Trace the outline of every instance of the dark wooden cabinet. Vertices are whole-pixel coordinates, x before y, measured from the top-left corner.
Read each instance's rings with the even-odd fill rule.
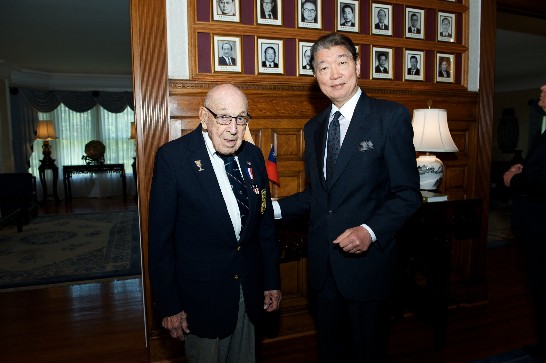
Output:
[[[449,306],[472,303],[472,297],[465,292],[468,285],[475,287],[481,286],[485,294],[485,282],[480,268],[475,264],[481,264],[479,257],[481,248],[480,243],[482,212],[482,199],[470,199],[427,203],[423,203],[417,212],[407,222],[399,233],[398,239],[401,259],[398,284],[397,313],[400,317],[405,312],[413,313],[430,321],[434,328],[434,345],[439,348],[445,345],[448,313]],[[462,251],[473,252],[462,255]]]

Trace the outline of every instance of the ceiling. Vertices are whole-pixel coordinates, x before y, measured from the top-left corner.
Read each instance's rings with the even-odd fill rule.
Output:
[[[0,67],[18,71],[62,75],[94,75],[131,76],[130,21],[129,0],[0,0]],[[497,44],[495,78],[495,86],[496,92],[535,88],[546,82],[546,68],[543,63],[546,58],[546,19],[517,15],[505,11],[498,13],[497,26]]]

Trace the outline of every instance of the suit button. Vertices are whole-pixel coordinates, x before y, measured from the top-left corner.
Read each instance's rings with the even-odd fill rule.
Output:
[[[235,280],[238,280],[239,279],[239,275],[237,274],[235,274],[234,277]]]
[[[332,209],[331,211],[330,209],[328,212],[329,215],[332,215],[333,213]]]
[[[239,251],[240,251],[241,247],[242,246],[237,246],[236,250]]]

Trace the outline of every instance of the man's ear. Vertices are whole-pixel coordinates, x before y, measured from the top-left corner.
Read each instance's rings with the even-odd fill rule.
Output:
[[[355,64],[356,68],[356,73],[358,79],[360,76],[361,69],[360,62],[360,57],[358,57]]]
[[[199,118],[203,129],[206,130],[208,129],[207,120],[207,112],[208,112],[204,107],[200,107],[199,112]]]

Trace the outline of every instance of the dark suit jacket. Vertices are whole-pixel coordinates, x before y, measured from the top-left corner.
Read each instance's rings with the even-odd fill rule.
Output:
[[[379,23],[375,23],[375,29],[377,29],[381,30],[380,26],[380,24]],[[389,30],[389,28],[388,24],[384,24],[384,28],[382,30]]]
[[[267,63],[266,61],[262,61],[262,67],[267,67]],[[273,63],[273,68],[278,68],[278,63],[274,62]]]
[[[532,145],[523,163],[523,172],[513,176],[510,183],[510,189],[514,197],[512,208],[512,228],[517,237],[522,237],[524,243],[530,237],[535,239],[539,236],[543,236],[542,241],[546,238],[546,231],[543,224],[546,220],[546,132],[544,132]],[[542,252],[546,251],[543,247]]]
[[[376,66],[375,69],[375,73],[388,73],[388,69],[386,67],[381,70],[382,69],[378,66]]]
[[[363,92],[357,104],[335,166],[332,185],[327,187],[323,174],[323,162],[330,107],[313,117],[304,127],[305,143],[305,168],[307,185],[304,191],[279,200],[282,216],[289,219],[309,214],[308,251],[309,284],[313,289],[320,290],[324,287],[329,259],[336,284],[344,298],[365,301],[385,298],[392,293],[396,250],[395,233],[420,205],[419,177],[416,165],[410,114],[406,108],[396,103],[367,97]],[[331,242],[347,229],[366,223],[374,232],[377,238],[366,253],[359,255],[351,255],[344,252]]]
[[[190,331],[200,337],[224,337],[232,333],[236,325],[240,290],[242,284],[247,314],[252,322],[257,322],[263,311],[264,291],[280,289],[280,280],[278,262],[279,253],[274,234],[274,222],[268,181],[263,155],[257,147],[244,141],[238,155],[240,166],[244,170],[245,182],[248,192],[250,213],[238,243],[218,182],[203,139],[201,125],[196,130],[159,148],[156,154],[150,199],[149,220],[149,273],[153,296],[153,303],[159,318],[174,315],[183,310],[188,314],[188,322]],[[251,182],[247,168],[252,168],[253,179]],[[254,187],[259,189],[257,194]]]
[[[350,24],[348,25],[345,24],[343,20],[344,19],[341,19],[341,23],[340,25],[342,26],[355,27],[355,22],[350,22]]]
[[[413,34],[421,34],[421,29],[416,27],[416,32]],[[408,33],[412,33],[412,27],[410,27],[412,26],[408,27]]]
[[[273,7],[271,11],[271,13],[273,17],[274,20],[276,20],[278,19],[277,15],[277,11],[276,7]],[[261,18],[263,19],[267,19],[263,8],[260,3],[260,10]]]
[[[444,77],[444,76],[441,70],[439,71],[438,72],[438,76],[440,77]],[[446,71],[446,75],[448,75],[445,77],[449,78],[450,76],[450,72],[448,71]]]
[[[420,70],[418,67],[415,71],[414,75],[420,75]],[[407,71],[407,75],[411,75],[411,73],[412,69],[410,68],[408,68]]]
[[[228,64],[226,60],[223,56],[220,56],[218,59],[219,66],[220,65],[228,65]],[[236,58],[232,57],[230,57],[230,59],[232,63],[232,65],[236,65]]]

